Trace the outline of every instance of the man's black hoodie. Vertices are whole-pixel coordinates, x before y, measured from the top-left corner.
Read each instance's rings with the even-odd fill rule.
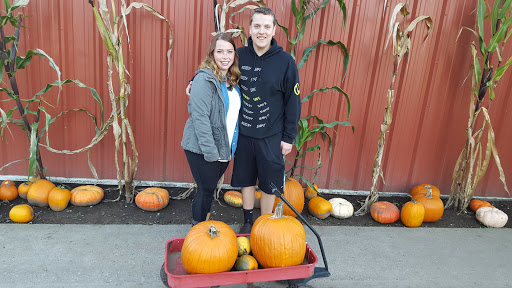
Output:
[[[301,115],[300,98],[300,87],[297,67],[293,58],[278,45],[276,40],[272,38],[270,49],[259,57],[254,50],[251,36],[248,40],[248,46],[238,48],[240,63],[239,67],[242,74],[239,84],[242,95],[242,105],[239,116],[240,134],[255,138],[264,138],[282,132],[282,141],[292,144],[297,134],[297,125]]]

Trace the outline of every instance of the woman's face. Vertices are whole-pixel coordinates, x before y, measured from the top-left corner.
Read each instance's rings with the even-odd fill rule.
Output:
[[[214,54],[215,63],[223,74],[225,76],[227,72],[229,68],[230,68],[234,61],[235,55],[235,49],[232,44],[226,41],[222,40],[217,40],[216,45],[213,55]]]

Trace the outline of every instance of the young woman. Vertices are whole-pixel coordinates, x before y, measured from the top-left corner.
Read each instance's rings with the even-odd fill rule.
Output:
[[[238,117],[241,104],[241,95],[237,84],[241,74],[238,67],[239,59],[235,44],[231,37],[225,33],[219,33],[211,41],[206,58],[204,59],[194,77],[194,84],[191,90],[188,105],[189,117],[185,125],[181,145],[185,151],[188,163],[197,186],[197,192],[192,203],[192,211],[193,225],[205,220],[207,215],[210,210],[214,192],[218,181],[225,171],[236,150],[238,135]]]

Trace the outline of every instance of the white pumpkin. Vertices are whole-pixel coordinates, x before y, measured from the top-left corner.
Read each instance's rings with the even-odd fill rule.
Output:
[[[329,200],[333,208],[331,215],[336,218],[340,219],[344,219],[352,217],[354,210],[353,205],[348,201],[342,198],[333,198]]]
[[[479,222],[488,227],[501,228],[505,226],[508,220],[508,217],[506,213],[502,211],[497,208],[487,207],[480,207],[476,212],[476,217]]]

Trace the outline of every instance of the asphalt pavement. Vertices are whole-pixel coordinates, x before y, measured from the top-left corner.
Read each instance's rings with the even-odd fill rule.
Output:
[[[314,279],[301,287],[492,287],[512,287],[512,229],[473,228],[469,229],[447,228],[412,228],[320,226],[314,227],[321,237],[331,277]],[[165,244],[170,238],[185,237],[190,225],[78,225],[14,224],[0,224],[0,287],[14,288],[21,287],[165,287],[160,277],[160,270],[165,258]],[[223,287],[288,287],[285,281],[228,285]],[[320,259],[316,267],[324,267],[317,239],[309,229],[305,226],[308,242]],[[239,226],[232,226],[236,232]]]

